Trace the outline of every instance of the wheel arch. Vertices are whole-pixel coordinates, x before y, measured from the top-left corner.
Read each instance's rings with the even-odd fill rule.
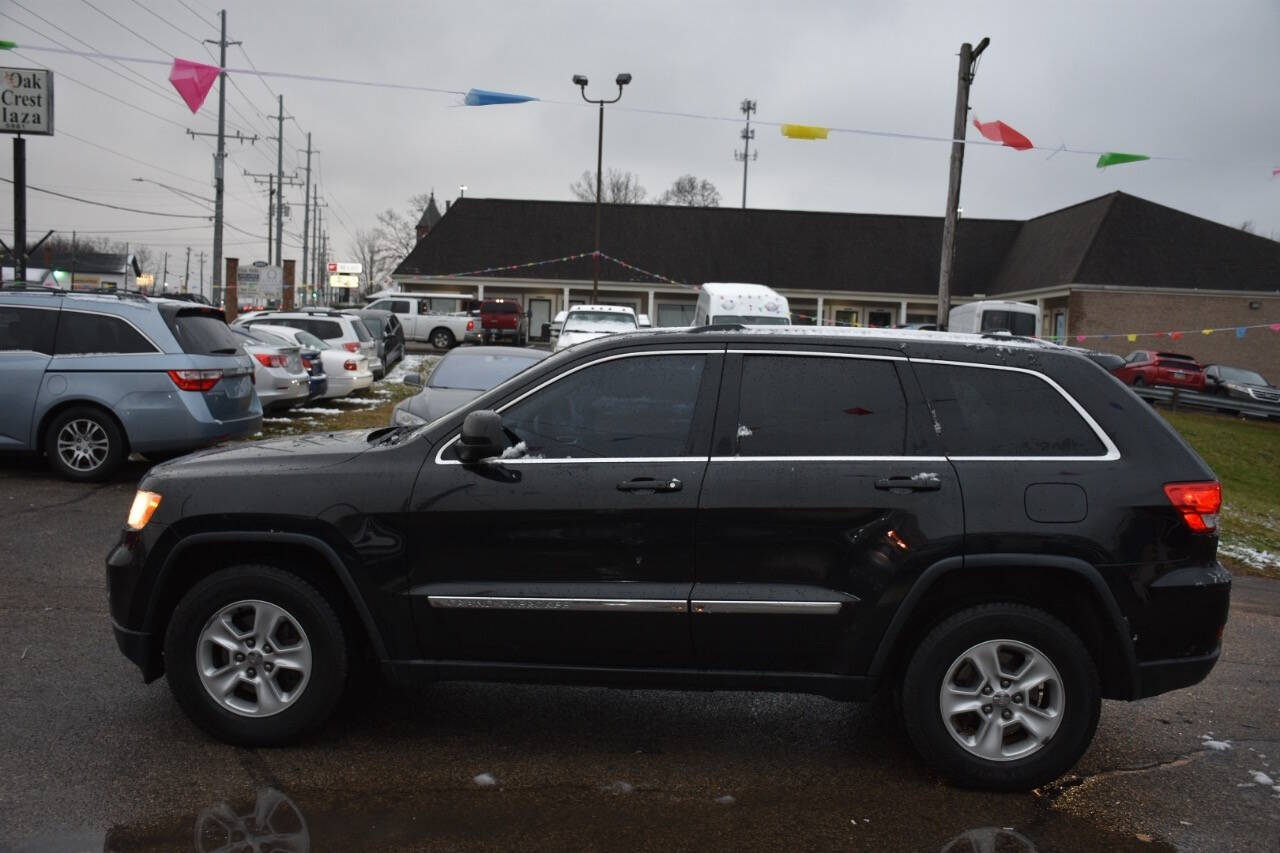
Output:
[[[37,451],[46,451],[45,438],[49,425],[58,415],[72,408],[81,407],[92,408],[101,412],[114,423],[124,440],[126,455],[131,449],[131,443],[128,431],[122,421],[109,405],[101,401],[88,398],[79,397],[71,399],[59,400],[42,414],[37,423],[33,443]]]
[[[1079,635],[1098,667],[1105,699],[1130,699],[1137,696],[1138,666],[1127,622],[1101,574],[1090,563],[1074,557],[1033,554],[981,554],[943,559],[929,567],[915,582],[896,611],[877,648],[867,674],[876,681],[905,667],[905,659],[930,629],[951,614],[983,601],[1000,600],[1026,604],[1042,609],[1061,620]]]
[[[378,660],[387,660],[387,650],[382,632],[363,599],[348,568],[340,556],[328,543],[314,535],[293,532],[251,530],[194,533],[179,540],[165,557],[149,595],[145,623],[154,636],[163,636],[174,608],[183,595],[201,579],[231,564],[263,563],[293,574],[315,585],[330,602],[344,623],[359,630]],[[190,565],[179,570],[180,559],[192,553],[196,549]]]
[[[449,339],[456,344],[458,337],[448,326],[442,325],[437,325],[432,327],[426,338],[428,343],[434,346],[434,337],[439,332],[443,332],[448,335]]]

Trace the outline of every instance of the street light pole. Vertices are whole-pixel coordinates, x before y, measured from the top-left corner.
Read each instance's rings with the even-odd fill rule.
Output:
[[[615,82],[618,87],[618,95],[612,99],[591,99],[586,96],[585,89],[589,79],[583,75],[573,75],[573,83],[579,86],[581,94],[585,102],[597,104],[599,108],[596,191],[595,245],[593,255],[593,277],[592,304],[598,303],[601,242],[602,200],[602,158],[604,105],[614,103],[620,100],[624,86],[631,82],[631,75],[627,73],[617,74]]]

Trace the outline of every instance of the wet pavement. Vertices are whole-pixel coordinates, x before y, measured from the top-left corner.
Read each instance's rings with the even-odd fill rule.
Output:
[[[107,617],[102,564],[145,466],[133,463],[112,483],[92,487],[61,482],[34,460],[0,459],[0,542],[5,583],[0,584],[0,848],[23,851],[174,850],[615,850],[820,849],[956,851],[1199,850],[1280,851],[1280,767],[1280,581],[1238,578],[1223,660],[1205,684],[1138,703],[1106,702],[1095,743],[1071,776],[1037,793],[1002,795],[952,789],[928,772],[911,751],[888,709],[791,694],[674,692],[451,683],[406,693],[383,687],[347,704],[322,734],[299,748],[244,750],[213,742],[186,721],[162,680],[147,686],[116,649]]]

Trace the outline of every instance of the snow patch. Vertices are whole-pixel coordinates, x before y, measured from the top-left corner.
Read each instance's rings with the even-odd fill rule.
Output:
[[[1230,742],[1211,739],[1202,741],[1202,746],[1207,749],[1218,751],[1226,751],[1232,749]]]
[[[1265,773],[1258,771],[1250,771],[1254,783],[1263,786],[1271,786],[1275,784],[1273,779]]]
[[[473,782],[477,785],[483,787],[491,787],[496,785],[497,781],[494,775],[488,772],[482,772],[473,777]]]
[[[291,418],[277,417],[268,418],[264,417],[263,419],[263,423],[291,423],[293,422]]]
[[[746,425],[739,425],[736,434],[738,438],[748,437],[753,435],[753,431]]]
[[[295,408],[291,411],[298,413],[313,415],[336,415],[343,414],[343,410],[335,408],[309,407],[303,407],[299,408]]]
[[[732,805],[736,803],[736,799],[732,795],[726,794],[715,799],[715,802],[722,805]]]
[[[504,449],[500,456],[503,459],[512,459],[523,458],[526,454],[528,449],[526,442],[522,441],[515,445]]]
[[[1218,552],[1255,568],[1280,568],[1280,554],[1276,554],[1266,551],[1255,549],[1243,544],[1233,543],[1219,545]]]
[[[912,474],[911,481],[921,482],[936,478],[939,476],[934,472],[921,472],[913,475]]]
[[[634,786],[626,781],[618,780],[603,788],[606,793],[622,795],[631,794],[634,790]]]

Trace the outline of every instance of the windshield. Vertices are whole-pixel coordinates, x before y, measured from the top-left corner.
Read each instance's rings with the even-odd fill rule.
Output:
[[[434,388],[484,391],[492,388],[540,360],[536,358],[501,354],[474,355],[462,350],[455,355],[447,357],[439,363],[429,378],[428,386]]]
[[[562,332],[617,332],[638,329],[634,315],[620,312],[588,311],[571,312],[563,325]]]
[[[1259,373],[1249,370],[1235,367],[1219,366],[1218,369],[1220,376],[1223,381],[1259,385],[1265,386],[1269,384],[1265,378]]]
[[[1003,310],[987,310],[982,313],[981,332],[1004,331],[1017,336],[1033,336],[1035,332],[1035,315],[1031,313]]]
[[[357,317],[351,317],[352,325],[358,340],[362,342],[368,342],[374,340],[369,332],[362,319]]]
[[[717,315],[710,320],[711,324],[762,325],[789,325],[789,317],[773,317],[746,315]]]

